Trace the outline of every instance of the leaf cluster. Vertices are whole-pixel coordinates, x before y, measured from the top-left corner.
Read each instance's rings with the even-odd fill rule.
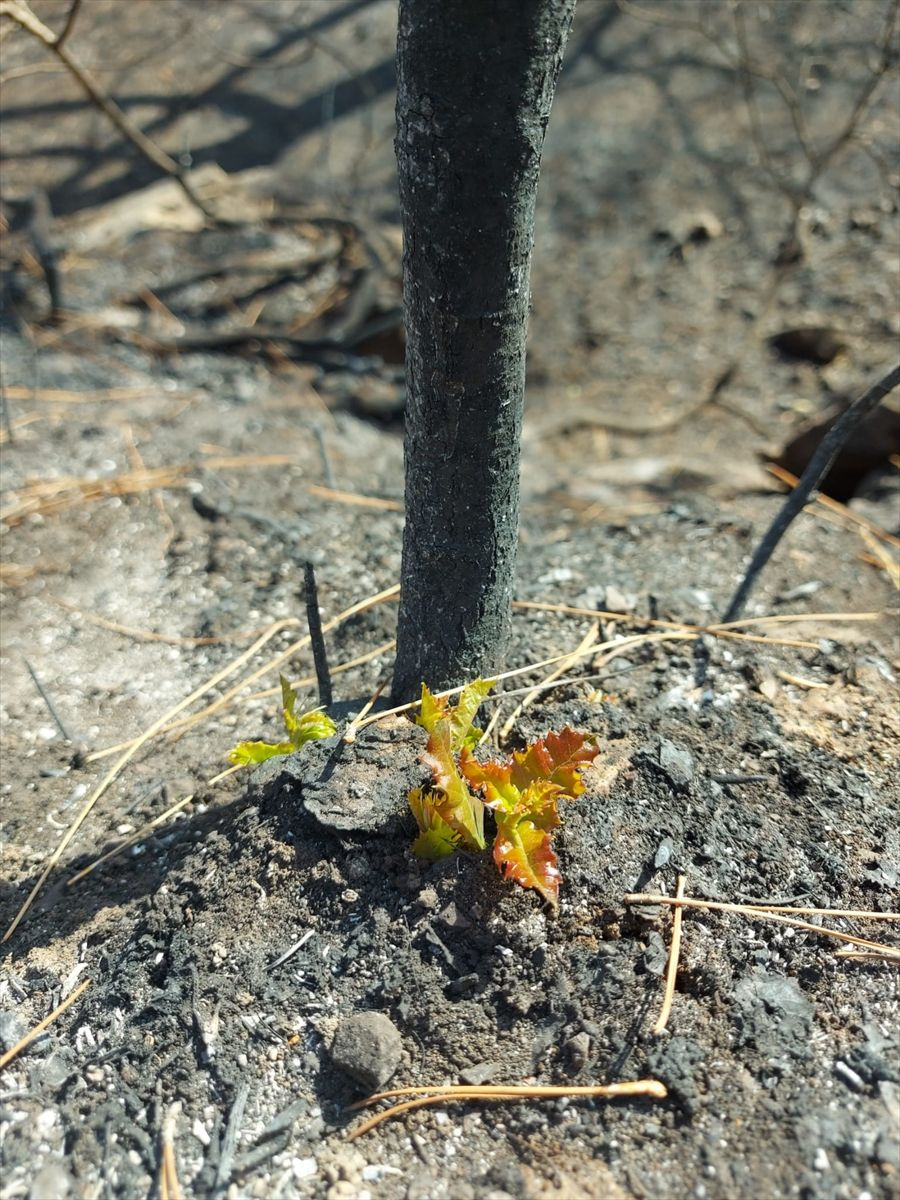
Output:
[[[286,678],[280,675],[282,698],[282,710],[287,740],[277,743],[270,743],[262,741],[243,741],[230,751],[228,759],[237,766],[255,765],[273,757],[294,753],[309,741],[327,738],[335,734],[337,729],[332,719],[324,712],[318,709],[299,713],[295,712],[297,696]]]
[[[478,708],[494,683],[478,680],[464,688],[455,707],[445,698],[434,697],[423,683],[421,708],[417,721],[430,735],[422,760],[432,770],[433,788],[413,788],[407,799],[420,831],[413,844],[414,853],[434,861],[461,849],[482,850],[487,846],[484,829],[485,809],[492,812],[496,828],[492,855],[504,877],[536,890],[552,905],[557,905],[560,874],[552,843],[553,833],[560,823],[558,800],[575,798],[585,790],[579,773],[600,753],[594,737],[567,727],[559,733],[552,732],[504,759],[481,762],[474,753],[481,734],[472,724]]]

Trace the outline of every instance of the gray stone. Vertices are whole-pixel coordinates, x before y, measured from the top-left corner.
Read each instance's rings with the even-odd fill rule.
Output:
[[[17,1010],[5,1010],[0,1013],[0,1045],[3,1051],[7,1051],[17,1044],[28,1031],[29,1025]]]
[[[336,1031],[330,1054],[334,1064],[369,1092],[375,1091],[390,1079],[398,1067],[402,1051],[402,1037],[393,1022],[383,1014],[375,1012],[362,1012],[343,1020]]]
[[[403,718],[389,718],[384,722],[365,727],[353,743],[343,743],[340,736],[308,744],[295,754],[270,760],[259,769],[254,782],[269,797],[276,797],[282,803],[296,804],[300,817],[305,814],[319,827],[337,833],[385,833],[407,816],[406,795],[411,788],[427,782],[429,773],[419,760],[428,738],[425,730]]]
[[[677,746],[667,739],[661,737],[659,748],[659,766],[673,787],[677,791],[684,791],[688,790],[694,775],[694,765],[692,755],[687,751]]]
[[[477,1086],[487,1083],[495,1077],[499,1068],[497,1062],[487,1061],[468,1066],[459,1072],[459,1083]]]

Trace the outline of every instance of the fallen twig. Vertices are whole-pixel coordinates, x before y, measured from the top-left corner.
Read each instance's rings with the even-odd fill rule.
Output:
[[[304,566],[304,597],[308,629],[317,682],[319,705],[325,708],[330,707],[333,701],[332,681],[328,665],[327,654],[318,602],[318,592],[313,562],[307,561]]]
[[[673,917],[671,943],[663,999],[660,1014],[651,1032],[656,1037],[666,1029],[673,1002],[680,951],[683,908],[677,907],[674,912]],[[684,897],[685,875],[678,875],[676,886],[675,899]]]
[[[355,1111],[384,1099],[427,1091],[431,1094],[396,1104],[368,1119],[347,1134],[347,1140],[354,1140],[394,1116],[428,1105],[471,1100],[514,1101],[528,1099],[586,1097],[614,1099],[619,1098],[640,1098],[665,1099],[668,1091],[663,1083],[652,1078],[604,1085],[586,1086],[492,1085],[400,1088],[377,1093],[351,1106],[350,1110]]]
[[[849,943],[853,946],[890,956],[892,961],[900,961],[900,949],[862,937],[825,926],[817,925],[785,914],[797,913],[855,919],[866,919],[900,921],[900,913],[859,910],[835,910],[786,906],[737,904],[711,901],[698,898],[679,897],[642,893],[634,893],[623,896],[623,902],[628,905],[665,905],[738,914],[757,920],[768,920]]]
[[[90,99],[107,117],[119,132],[135,147],[142,157],[164,174],[175,179],[187,197],[206,219],[216,223],[217,218],[202,201],[188,180],[179,164],[149,138],[142,131],[113,100],[105,94],[90,74],[73,58],[65,44],[76,15],[78,4],[73,5],[62,31],[58,36],[33,13],[25,0],[0,0],[0,16],[7,16],[28,32],[53,52],[86,93]]]
[[[26,1034],[14,1045],[0,1056],[0,1070],[4,1069],[7,1065],[33,1041],[38,1037],[64,1012],[80,997],[90,984],[90,980],[86,979],[71,992],[53,1011]]]

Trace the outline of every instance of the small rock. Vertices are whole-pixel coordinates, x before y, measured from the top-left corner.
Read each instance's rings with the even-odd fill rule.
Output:
[[[654,860],[654,869],[659,870],[668,864],[672,856],[674,845],[671,837],[665,837],[660,843],[657,849]]]
[[[418,905],[427,911],[432,911],[437,908],[439,902],[439,898],[436,891],[433,887],[429,886],[422,889],[417,896],[417,901]]]
[[[633,612],[636,606],[637,600],[635,596],[625,593],[613,585],[606,586],[604,597],[604,606],[607,611],[626,614]]]
[[[460,913],[455,903],[451,901],[442,909],[437,918],[439,922],[448,928],[461,930],[470,928],[472,923],[464,914]]]
[[[0,1011],[0,1047],[6,1052],[18,1043],[28,1031],[28,1025],[20,1013],[14,1010]]]
[[[565,1043],[564,1049],[575,1072],[580,1071],[586,1064],[589,1058],[591,1045],[591,1039],[587,1032],[582,1031],[571,1038]]]
[[[402,1049],[401,1035],[391,1020],[382,1013],[365,1012],[356,1014],[346,1019],[338,1026],[331,1049],[331,1056],[334,1064],[356,1081],[368,1092],[377,1090],[393,1075],[399,1065]]]
[[[687,791],[694,776],[693,758],[689,752],[678,747],[667,739],[661,737],[659,748],[659,765],[673,787],[677,791]]]
[[[465,1068],[459,1073],[459,1083],[477,1086],[487,1083],[491,1078],[495,1076],[499,1065],[495,1062],[482,1062]]]

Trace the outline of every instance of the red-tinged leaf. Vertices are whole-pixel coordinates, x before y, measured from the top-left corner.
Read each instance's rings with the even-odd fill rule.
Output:
[[[471,848],[483,849],[486,844],[484,836],[484,806],[481,800],[472,794],[458,770],[453,751],[450,719],[446,717],[437,722],[429,738],[426,750],[422,755],[422,761],[431,769],[436,787],[446,796],[436,807],[446,823],[459,834],[463,842]]]
[[[461,836],[450,827],[440,814],[437,807],[443,798],[443,793],[424,791],[420,787],[411,790],[408,796],[409,805],[420,831],[412,846],[413,852],[420,857],[435,861],[452,854],[457,848]]]
[[[555,802],[557,793],[556,785],[535,783],[521,797],[522,808],[528,806],[531,816],[497,812],[497,832],[493,849],[494,860],[506,879],[513,879],[522,886],[537,889],[551,905],[557,906],[560,880],[557,859],[552,847],[551,830],[560,824]]]
[[[571,797],[576,797],[585,791],[579,771],[591,764],[599,752],[595,739],[591,736],[566,727],[559,733],[551,732],[527,747],[525,751],[513,753],[514,763],[511,774],[511,782],[521,790],[534,780],[545,779],[557,784],[561,790]]]
[[[463,776],[470,785],[483,791],[486,805],[494,809],[501,808],[513,811],[521,797],[520,789],[511,782],[513,765],[510,760],[502,761],[490,760],[483,763],[474,758],[470,750],[464,747],[459,754],[459,764]]]

